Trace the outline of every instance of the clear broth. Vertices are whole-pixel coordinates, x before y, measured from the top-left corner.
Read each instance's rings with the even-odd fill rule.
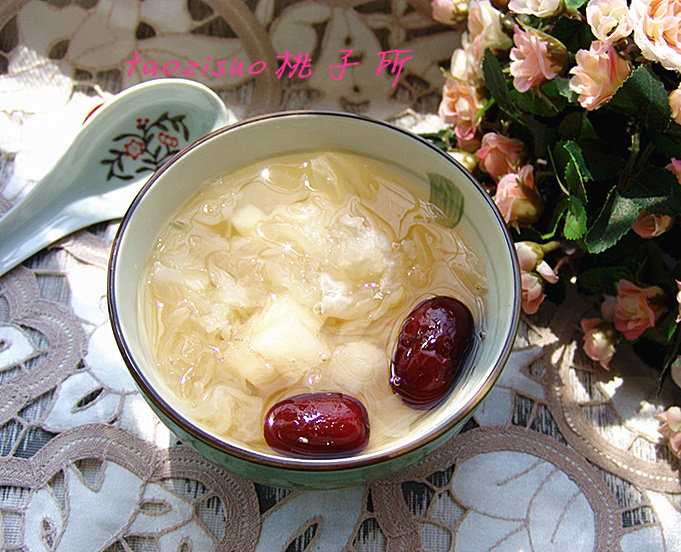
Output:
[[[486,281],[482,263],[459,233],[438,223],[443,214],[427,200],[412,176],[360,155],[339,151],[319,151],[277,157],[265,164],[250,165],[209,183],[175,215],[161,235],[150,258],[143,294],[143,313],[160,376],[183,405],[186,414],[210,432],[234,442],[270,452],[261,434],[266,411],[277,401],[301,393],[331,391],[347,393],[361,400],[368,410],[371,429],[370,450],[407,433],[411,424],[428,413],[407,408],[389,387],[390,360],[403,321],[417,303],[434,295],[451,295],[470,307],[480,334],[483,328]]]

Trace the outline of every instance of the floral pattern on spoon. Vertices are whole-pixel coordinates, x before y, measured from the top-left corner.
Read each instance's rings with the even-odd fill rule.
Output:
[[[135,131],[119,134],[113,140],[116,144],[108,151],[112,156],[102,159],[100,163],[109,167],[106,180],[116,179],[127,180],[133,179],[135,174],[153,172],[189,143],[190,132],[184,121],[186,114],[170,115],[167,111],[151,122],[148,117],[137,117],[135,127]]]

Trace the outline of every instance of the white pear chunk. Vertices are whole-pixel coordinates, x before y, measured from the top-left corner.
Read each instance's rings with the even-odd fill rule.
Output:
[[[253,231],[259,222],[263,220],[266,216],[258,207],[252,204],[247,204],[236,211],[230,218],[231,223],[237,232],[243,236],[247,235]]]
[[[274,296],[260,315],[254,318],[250,336],[250,347],[264,358],[283,376],[290,381],[296,380],[303,376],[310,368],[328,361],[330,350],[320,333],[324,321],[308,309],[300,305],[288,297],[278,297]]]
[[[328,368],[330,377],[339,388],[344,389],[351,393],[357,393],[369,386],[379,377],[388,378],[389,360],[387,353],[368,341],[355,341],[340,346],[336,351],[331,360]]]

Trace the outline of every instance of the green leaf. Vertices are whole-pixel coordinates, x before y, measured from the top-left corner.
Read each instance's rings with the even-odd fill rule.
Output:
[[[448,127],[435,132],[421,133],[418,135],[429,141],[437,147],[445,151],[454,148],[456,145],[456,137],[452,128]]]
[[[564,85],[560,82],[563,78],[557,77],[546,82],[540,86],[540,91],[560,109],[564,108],[567,104],[568,99],[564,92]]]
[[[603,181],[617,178],[625,163],[623,158],[616,153],[610,144],[602,140],[590,139],[586,139],[579,142],[581,146],[581,152],[586,164],[589,168],[589,172],[593,181]]]
[[[573,53],[580,49],[584,49],[588,50],[592,42],[595,38],[591,31],[589,26],[585,24],[581,21],[564,16],[560,16],[555,25],[551,34],[568,48]]]
[[[675,322],[673,331],[669,336],[669,344],[666,349],[666,353],[662,363],[661,372],[663,378],[666,375],[672,363],[677,356],[681,347],[681,325]],[[661,386],[662,381],[661,379],[660,384]]]
[[[542,240],[548,240],[553,239],[558,229],[558,226],[561,219],[568,207],[568,203],[567,196],[563,196],[557,204],[552,216],[549,222],[548,227],[548,231],[540,236]]]
[[[667,343],[671,342],[678,327],[676,319],[678,312],[670,312],[656,328],[661,335],[665,338]]]
[[[565,7],[569,10],[577,10],[587,3],[588,0],[566,0],[564,1]]]
[[[521,94],[517,89],[510,89],[510,96],[513,103],[518,109],[527,113],[543,117],[553,117],[557,115],[566,107],[568,102],[562,93],[554,79],[543,84],[538,91],[533,89]]]
[[[569,140],[557,143],[554,152],[554,159],[558,165],[557,170],[562,169],[564,176],[564,181],[570,194],[578,196],[585,205],[588,201],[586,192],[585,183],[592,178],[588,167],[582,155],[582,150],[580,145],[576,141]]]
[[[621,197],[617,189],[613,188],[609,193],[604,205],[596,219],[587,232],[585,238],[585,244],[589,253],[601,253],[616,244],[632,227],[638,216],[639,208],[634,202]]]
[[[654,328],[647,329],[643,336],[644,337],[662,345],[668,345],[674,336],[677,326],[676,320],[677,312],[668,312],[657,324]]]
[[[483,73],[486,87],[502,109],[508,114],[513,117],[517,117],[519,113],[512,103],[505,75],[499,62],[489,48],[484,53],[482,65]]]
[[[674,137],[678,139],[681,139],[681,125],[675,121],[671,121],[669,126],[668,127],[665,131],[666,134],[670,136]]]
[[[581,200],[575,196],[570,196],[567,198],[568,202],[568,208],[566,214],[563,232],[565,237],[570,240],[576,240],[582,237],[586,233],[587,227],[587,215],[585,207]]]
[[[558,114],[560,110],[553,106],[549,105],[547,102],[532,91],[521,93],[515,89],[510,90],[510,97],[513,103],[513,105],[523,112],[542,117],[552,117]]]
[[[577,191],[579,195],[584,194],[583,200],[586,198],[586,193],[584,189],[584,184],[593,178],[586,164],[582,155],[582,148],[577,142],[568,140],[563,145],[564,150],[568,153],[570,160],[566,168],[566,176],[568,176],[568,172],[571,172],[570,177],[579,179],[578,183],[580,186]],[[578,185],[576,181],[574,185]]]
[[[641,209],[654,214],[663,214],[672,216],[681,212],[681,190],[675,177],[667,170],[653,166],[647,166],[629,190],[621,191],[615,187],[611,190],[603,207],[593,224],[587,233],[585,242],[589,253],[600,253],[615,245],[632,227],[636,220]]]
[[[572,90],[569,86],[570,79],[565,77],[555,77],[551,82],[555,83],[556,91],[564,98],[570,103],[575,104],[577,103],[578,94]]]
[[[440,221],[445,227],[452,228],[456,226],[460,221],[464,211],[464,198],[461,192],[451,180],[439,174],[433,173],[428,173],[428,177],[430,186],[430,202],[442,211],[443,216]]]
[[[645,167],[631,188],[621,193],[622,197],[636,205],[640,209],[644,209],[650,213],[672,216],[678,215],[681,211],[681,188],[674,174],[665,168],[651,165]]]
[[[639,278],[645,281],[660,283],[666,281],[669,277],[669,272],[664,257],[665,254],[655,240],[644,240],[637,252],[634,266],[645,267],[645,273],[641,273]],[[642,272],[638,268],[637,273]]]
[[[613,109],[635,117],[643,122],[648,128],[658,132],[663,131],[670,125],[671,117],[671,110],[663,83],[646,66],[641,65],[632,72],[615,94],[608,105]]]
[[[586,111],[581,111],[568,114],[564,117],[559,126],[559,133],[567,139],[576,140],[597,138],[596,132],[593,126],[589,120]]]
[[[585,270],[579,274],[577,280],[579,285],[588,291],[595,294],[602,295],[617,295],[617,285],[620,279],[634,280],[631,272],[627,267],[621,266],[611,266],[609,267],[598,267]]]
[[[673,121],[664,131],[659,132],[653,129],[649,129],[649,133],[650,139],[660,153],[670,158],[674,157],[681,160],[681,125]]]

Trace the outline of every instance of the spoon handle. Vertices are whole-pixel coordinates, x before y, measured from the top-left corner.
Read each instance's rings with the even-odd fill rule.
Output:
[[[221,99],[211,90],[198,82],[173,78],[157,79],[131,87],[108,100],[88,117],[72,143],[50,172],[18,203],[0,218],[0,276],[55,241],[72,232],[102,221],[121,218],[150,174],[189,143],[228,123],[229,113]]]
[[[65,200],[64,196],[56,193],[57,187],[36,186],[18,204],[0,217],[0,277],[22,262],[64,236],[98,221],[102,217],[97,217],[91,222],[91,208],[79,202],[74,204]]]

